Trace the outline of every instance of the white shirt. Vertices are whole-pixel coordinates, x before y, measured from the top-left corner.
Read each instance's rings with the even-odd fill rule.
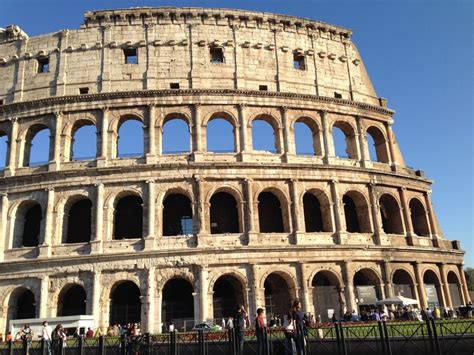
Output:
[[[47,340],[51,340],[51,336],[52,330],[50,326],[48,324],[47,326],[43,326],[42,333],[42,335],[43,339]]]

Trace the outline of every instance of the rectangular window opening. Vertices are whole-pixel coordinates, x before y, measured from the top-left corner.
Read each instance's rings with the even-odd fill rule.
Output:
[[[125,64],[138,64],[137,48],[127,48],[122,51],[124,52]]]
[[[334,92],[334,97],[340,99],[342,99],[342,94],[338,93],[339,92]]]
[[[180,89],[180,84],[178,83],[170,83],[170,89]]]
[[[294,69],[299,70],[306,70],[305,60],[305,56],[297,53],[294,53],[293,60],[293,65]]]
[[[38,73],[48,73],[49,71],[49,57],[42,57],[37,59],[38,65]]]
[[[89,92],[89,88],[87,87],[81,87],[83,88],[79,88],[79,94],[83,95],[84,94],[88,94]]]
[[[268,91],[268,86],[266,85],[259,85],[259,90],[262,91]]]
[[[189,216],[182,216],[181,219],[181,229],[182,235],[189,235],[193,234],[193,222],[191,217]]]
[[[212,47],[214,48],[210,48],[210,52],[211,62],[213,64],[217,64],[224,63],[224,58],[223,49],[219,47]]]
[[[4,100],[2,99],[0,99],[0,106],[4,105]]]

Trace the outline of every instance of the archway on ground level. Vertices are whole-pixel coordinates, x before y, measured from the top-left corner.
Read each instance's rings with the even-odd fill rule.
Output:
[[[258,204],[259,224],[261,233],[284,233],[284,228],[283,219],[281,205],[280,201],[277,196],[270,192],[261,192],[258,197]]]
[[[113,239],[137,239],[142,237],[143,233],[143,209],[142,207],[143,201],[141,197],[136,195],[131,195],[120,198],[115,207],[114,222],[114,235]]]
[[[380,290],[380,281],[378,277],[374,271],[370,269],[362,269],[355,273],[353,280],[353,283],[356,290],[356,295],[358,307],[360,312],[366,312],[370,309],[376,307],[376,302],[382,298]]]
[[[86,315],[86,303],[87,299],[86,292],[83,287],[77,284],[73,284],[65,287],[61,292],[59,296],[58,303],[58,317],[64,316],[81,315]]]
[[[399,269],[394,272],[392,281],[393,285],[394,295],[398,297],[398,295],[409,298],[416,299],[416,295],[414,287],[413,279],[408,272],[402,269]]]
[[[237,202],[231,194],[224,192],[218,192],[211,197],[210,202],[210,214],[211,234],[234,233],[240,233],[240,226],[237,206]]]
[[[227,318],[230,316],[235,316],[237,307],[244,304],[244,292],[242,283],[234,275],[222,275],[215,283],[213,289],[213,298],[214,320],[217,322],[223,318]]]
[[[459,280],[456,274],[452,271],[450,271],[447,276],[448,286],[451,298],[452,306],[455,307],[463,306],[463,304],[460,287],[461,287]]]
[[[66,243],[75,243],[88,242],[91,240],[92,208],[92,202],[87,198],[83,198],[73,203],[71,207],[67,210],[67,228]]]
[[[428,307],[432,308],[435,306],[440,307],[442,299],[441,294],[441,289],[440,282],[437,275],[431,270],[426,270],[423,276],[423,280]]]
[[[21,218],[23,217],[23,229],[21,241],[21,246],[30,247],[38,246],[39,244],[42,216],[42,211],[41,206],[37,203],[36,203],[25,206],[22,206],[18,211],[18,217]]]
[[[175,329],[181,330],[183,329],[188,330],[192,329],[194,322],[194,304],[193,287],[189,281],[179,278],[175,278],[166,282],[166,283],[163,289],[162,298],[162,321],[165,325],[167,329],[171,323],[174,325]]]
[[[337,277],[329,271],[319,271],[314,277],[312,281],[313,293],[313,298],[314,312],[315,316],[320,315],[323,322],[330,321],[334,313],[339,320],[341,310],[340,293],[340,286]]]
[[[382,219],[382,226],[385,233],[390,234],[403,234],[404,232],[400,208],[396,199],[392,196],[388,194],[383,194],[380,198],[380,211]]]
[[[11,293],[8,305],[8,320],[19,319],[27,319],[36,318],[36,304],[35,297],[32,291],[24,287],[18,287]]]
[[[133,281],[123,281],[114,285],[110,294],[110,324],[117,324],[138,323],[141,319],[141,295],[139,287]]]
[[[421,202],[418,199],[414,198],[410,200],[409,206],[414,233],[419,236],[429,236],[430,233],[428,223],[427,216],[425,208]]]
[[[191,201],[188,197],[182,194],[174,193],[166,197],[163,203],[163,235],[168,236],[189,235],[193,234],[193,215]]]
[[[270,318],[273,316],[278,316],[282,319],[290,310],[292,299],[295,296],[294,291],[294,285],[290,285],[288,281],[283,276],[275,272],[267,276],[264,282],[264,288],[266,316]]]

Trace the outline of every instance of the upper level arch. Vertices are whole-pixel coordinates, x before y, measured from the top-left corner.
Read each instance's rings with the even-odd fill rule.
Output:
[[[237,119],[230,112],[224,111],[219,111],[208,115],[203,122],[203,126],[206,130],[206,151],[211,152],[219,153],[236,152],[239,150],[238,137],[238,127],[239,127]]]
[[[430,229],[428,221],[428,217],[426,209],[424,204],[417,197],[412,197],[409,202],[410,216],[413,228],[415,234],[419,236],[430,236]]]
[[[290,229],[289,198],[279,187],[266,187],[259,190],[255,193],[254,200],[257,205],[258,215],[258,225],[261,233],[288,233]]]
[[[9,158],[9,150],[8,148],[10,140],[9,135],[4,127],[0,124],[0,171],[4,169],[7,166]]]
[[[368,151],[370,160],[379,162],[384,163],[389,163],[390,161],[388,141],[384,132],[377,126],[373,125],[367,127],[365,132],[368,146]]]
[[[163,154],[190,153],[194,146],[192,135],[193,122],[189,113],[185,111],[173,111],[163,116],[160,120],[159,126],[161,141],[160,139],[158,150]]]
[[[380,211],[382,219],[382,227],[385,233],[390,234],[404,234],[404,227],[400,205],[396,197],[389,193],[384,193],[380,196],[379,201]]]
[[[99,147],[97,137],[97,125],[95,117],[86,117],[77,119],[74,123],[69,126],[67,138],[64,143],[65,161],[76,160],[95,159],[99,150]]]
[[[50,133],[54,131],[45,123],[37,123],[32,125],[24,132],[23,139],[22,149],[20,151],[23,155],[21,159],[21,166],[26,167],[40,163],[44,164],[53,159],[54,149],[54,135]],[[39,139],[39,145],[34,144],[36,139]],[[36,149],[34,155],[32,150],[32,149]],[[45,136],[41,138],[40,133]]]
[[[336,119],[332,124],[330,128],[333,136],[333,148],[336,156],[355,160],[359,158],[357,143],[357,128],[348,120]],[[344,137],[344,141],[339,141],[335,135],[337,129],[340,131]]]
[[[252,146],[254,151],[263,150],[275,153],[282,153],[283,145],[281,134],[281,130],[282,130],[280,122],[276,117],[269,113],[259,113],[248,120],[248,125],[251,129],[252,134],[251,135]],[[264,122],[260,127],[256,126],[256,122]],[[271,128],[271,134],[269,128]]]
[[[300,203],[302,201],[305,224],[305,228],[306,232],[332,232],[333,230],[331,211],[331,203],[326,192],[318,188],[309,188],[302,194]]]
[[[311,153],[311,155],[322,156],[324,148],[321,128],[319,122],[315,118],[308,116],[297,116],[290,125],[290,128],[292,132],[294,137],[295,151],[297,155],[303,154],[304,155]],[[310,138],[307,134],[306,130],[309,130]],[[311,147],[311,150],[308,148]]]
[[[116,120],[117,126],[115,131],[117,135],[116,144],[112,147],[115,147],[115,151],[113,151],[113,157],[127,157],[134,156],[136,157],[143,156],[145,151],[145,123],[144,118],[136,114],[132,115],[126,114],[127,115],[122,115]]]
[[[362,192],[355,190],[349,190],[344,193],[342,198],[342,202],[344,207],[344,212],[346,224],[346,230],[351,233],[372,233],[372,228],[370,212],[368,201]]]

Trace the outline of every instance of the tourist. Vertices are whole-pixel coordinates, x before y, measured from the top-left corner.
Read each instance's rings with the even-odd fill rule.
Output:
[[[44,321],[42,324],[43,328],[42,329],[42,338],[44,341],[46,351],[48,355],[52,354],[51,353],[51,340],[52,340],[51,336],[52,330],[47,321]]]
[[[295,340],[297,352],[297,355],[305,355],[306,353],[305,349],[306,343],[305,335],[306,331],[305,326],[305,315],[301,308],[301,303],[297,298],[293,303],[291,313],[292,311],[292,318],[294,322],[295,328]]]
[[[433,312],[433,316],[435,320],[439,320],[441,317],[441,313],[439,308],[435,306]]]
[[[113,337],[114,335],[114,330],[113,326],[109,326],[107,329],[106,335],[110,337]]]
[[[264,355],[266,350],[266,328],[265,321],[263,317],[263,312],[264,312],[262,308],[258,308],[257,311],[257,316],[255,320],[256,333],[257,341],[257,355]]]
[[[233,318],[234,317],[230,316],[229,317],[226,324],[225,323],[225,328],[229,329],[233,329],[234,327]]]
[[[245,319],[247,317],[247,313],[243,305],[240,305],[237,309],[237,311],[233,321],[233,325],[235,326],[236,351],[237,354],[243,354],[244,346]]]
[[[21,329],[19,333],[19,337],[22,341],[26,341],[29,342],[32,340],[33,336],[33,332],[30,327],[29,324],[25,324],[23,328]]]
[[[287,318],[284,324],[285,334],[285,355],[293,355],[296,353],[295,340],[295,330],[294,321],[292,317],[292,312],[288,312]]]
[[[93,338],[94,334],[93,330],[89,327],[88,326],[86,334],[86,338]]]

